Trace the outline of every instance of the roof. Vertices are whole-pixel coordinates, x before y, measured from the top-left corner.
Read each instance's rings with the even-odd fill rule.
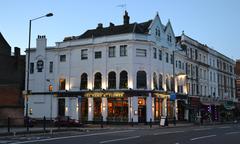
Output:
[[[149,29],[148,29],[152,21],[153,20],[151,20],[141,23],[137,24],[139,23],[126,24],[114,26],[114,25],[108,27],[102,28],[104,27],[99,27],[95,29],[88,30],[81,35],[80,36],[66,37],[65,37],[63,41],[67,41],[79,39],[83,39],[87,38],[98,37],[114,35],[129,33],[133,33],[146,34],[149,32]]]
[[[0,54],[3,55],[1,54],[6,55],[11,55],[11,47],[10,46],[3,36],[1,32],[0,33]]]

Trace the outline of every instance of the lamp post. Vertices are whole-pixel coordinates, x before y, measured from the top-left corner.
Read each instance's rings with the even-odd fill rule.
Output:
[[[28,47],[28,51],[27,49],[28,53],[27,68],[27,74],[26,89],[26,114],[25,114],[27,118],[28,116],[28,95],[30,94],[29,85],[29,73],[30,67],[29,69],[30,65],[30,54],[31,38],[31,25],[32,21],[46,17],[50,17],[54,15],[52,13],[48,13],[48,14],[32,19],[29,20],[29,32]]]

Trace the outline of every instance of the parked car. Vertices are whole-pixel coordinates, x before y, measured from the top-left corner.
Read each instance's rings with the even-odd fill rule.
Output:
[[[54,119],[54,126],[68,126],[66,127],[73,126],[81,126],[81,125],[78,120],[71,119],[69,116],[60,116]]]

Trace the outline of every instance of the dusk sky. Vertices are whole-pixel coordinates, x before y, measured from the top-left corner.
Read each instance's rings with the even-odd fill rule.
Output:
[[[109,21],[117,25],[122,24],[122,18],[125,8],[119,7],[119,5],[125,4],[130,17],[130,22],[142,22],[154,18],[158,11],[163,24],[167,23],[168,19],[170,19],[176,36],[180,35],[184,29],[185,34],[200,42],[209,46],[233,59],[240,59],[240,0],[85,0],[87,1],[79,0],[6,0],[1,2],[0,7],[1,12],[0,15],[0,31],[11,46],[12,47],[20,47],[23,54],[28,45],[28,34],[29,20],[46,14],[52,12],[54,16],[33,21],[32,26],[32,36],[31,47],[35,47],[37,35],[46,35],[48,42],[48,46],[54,46],[56,42],[62,41],[66,36],[76,36],[81,34],[88,29],[96,28],[98,23],[103,23],[104,26],[109,26]]]

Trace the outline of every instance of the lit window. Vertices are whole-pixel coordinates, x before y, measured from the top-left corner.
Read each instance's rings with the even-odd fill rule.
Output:
[[[65,90],[65,86],[66,82],[65,79],[60,79],[59,82],[59,90]]]
[[[53,90],[53,86],[51,85],[49,85],[49,91],[52,92]]]

